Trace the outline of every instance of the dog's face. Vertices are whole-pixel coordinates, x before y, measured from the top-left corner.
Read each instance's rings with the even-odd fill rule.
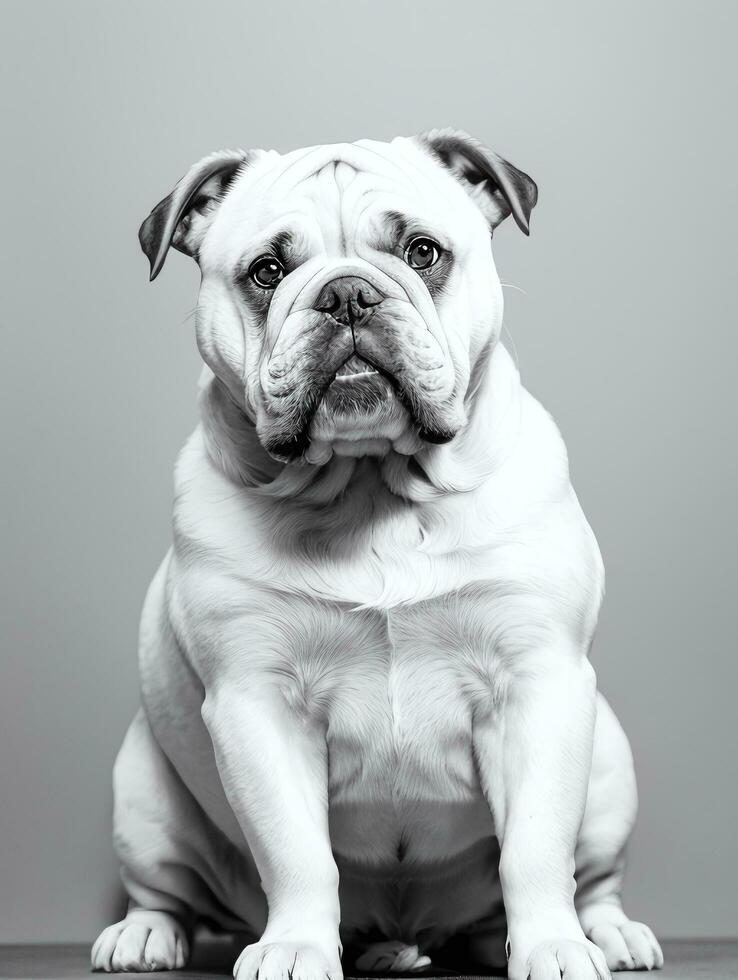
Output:
[[[460,133],[436,132],[420,138],[314,147],[282,156],[272,151],[217,154],[198,163],[143,224],[140,237],[156,276],[170,244],[196,257],[203,274],[197,312],[198,342],[203,358],[255,425],[264,448],[277,459],[325,463],[332,454],[414,453],[426,443],[449,442],[466,422],[465,400],[476,359],[498,337],[502,313],[501,292],[492,257],[490,229],[512,211],[525,231],[537,192],[531,179]]]

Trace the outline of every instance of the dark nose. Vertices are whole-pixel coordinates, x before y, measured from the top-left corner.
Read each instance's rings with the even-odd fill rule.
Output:
[[[338,321],[352,326],[357,322],[368,317],[372,309],[381,303],[384,298],[368,281],[356,276],[344,276],[328,282],[321,291],[314,305],[315,310],[332,315]]]

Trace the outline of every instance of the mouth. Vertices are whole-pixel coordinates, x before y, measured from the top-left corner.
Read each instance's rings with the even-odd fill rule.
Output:
[[[335,368],[327,362],[333,359],[329,348],[323,357],[314,349],[310,365],[316,382],[311,389],[305,384],[299,421],[280,439],[269,439],[264,446],[276,458],[289,462],[309,451],[311,446],[329,445],[333,448],[355,446],[386,450],[390,446],[402,445],[399,451],[405,453],[411,441],[414,451],[421,443],[442,444],[453,438],[458,427],[444,424],[443,411],[436,410],[429,399],[418,397],[399,357],[383,357],[383,351],[359,352],[348,337],[351,353],[344,346],[342,363]]]
[[[334,381],[340,381],[348,379],[354,379],[365,376],[380,373],[375,368],[356,354],[353,354],[345,361],[337,371]]]
[[[395,387],[390,378],[356,353],[352,353],[337,370],[333,379],[326,387],[316,409],[316,414],[324,420],[331,416],[351,419],[355,424],[361,416],[371,417],[384,413],[391,403],[395,403]]]
[[[349,447],[360,446],[365,451],[386,451],[391,446],[404,446],[399,451],[406,452],[409,445],[414,452],[422,442],[440,444],[449,441],[455,433],[426,428],[417,417],[398,377],[380,365],[376,366],[355,351],[339,367],[318,398],[312,412],[306,414],[303,429],[292,445],[276,450],[293,459],[303,451],[316,453],[315,446],[329,446],[345,455],[358,454]]]

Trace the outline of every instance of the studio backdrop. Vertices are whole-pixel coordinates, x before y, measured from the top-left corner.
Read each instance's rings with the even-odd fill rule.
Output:
[[[496,237],[496,261],[506,290],[505,341],[518,361],[525,385],[551,410],[567,441],[574,484],[603,551],[609,587],[591,659],[633,745],[642,797],[626,886],[626,906],[664,937],[734,935],[738,908],[736,738],[736,451],[738,333],[735,328],[736,149],[734,48],[738,8],[729,2],[351,2],[37,2],[4,1],[0,64],[3,213],[2,256],[2,647],[0,695],[0,942],[89,940],[116,915],[120,895],[111,841],[111,766],[137,702],[136,633],[143,593],[170,539],[171,465],[196,419],[195,386],[199,368],[191,316],[199,280],[196,265],[174,254],[153,286],[135,237],[139,224],[193,162],[214,149],[259,146],[284,150],[308,144],[407,134],[450,124],[474,134],[533,176],[541,189],[529,240],[505,224]]]

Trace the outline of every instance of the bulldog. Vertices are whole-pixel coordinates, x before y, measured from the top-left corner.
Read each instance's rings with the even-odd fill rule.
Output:
[[[636,788],[629,742],[597,686],[588,657],[603,591],[603,567],[596,542],[570,483],[565,446],[550,416],[524,388],[500,337],[503,303],[490,234],[508,214],[527,235],[538,189],[530,177],[463,133],[445,130],[414,137],[277,151],[219,152],[197,163],[143,223],[139,237],[155,278],[171,246],[195,258],[202,272],[195,331],[205,366],[200,388],[201,421],[176,463],[173,544],[147,591],[140,631],[141,707],[126,736],[114,769],[114,839],[130,904],[125,919],[104,929],[91,951],[94,970],[146,971],[184,967],[197,922],[244,934],[246,943],[233,969],[236,980],[341,980],[343,955],[350,969],[409,972],[458,956],[490,968],[506,963],[511,980],[604,980],[612,969],[660,968],[663,956],[651,929],[626,917],[620,899],[626,845],[636,814]]]

